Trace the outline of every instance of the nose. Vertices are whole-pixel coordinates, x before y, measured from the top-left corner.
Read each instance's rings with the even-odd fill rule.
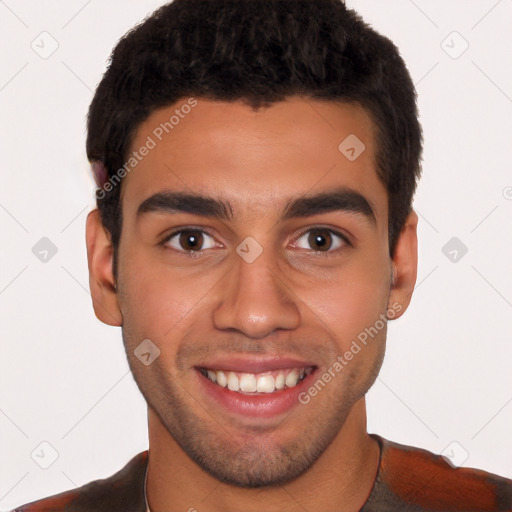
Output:
[[[258,339],[264,338],[277,330],[294,330],[300,325],[301,316],[297,298],[279,275],[277,270],[264,251],[256,261],[248,263],[236,255],[233,269],[226,277],[220,297],[220,303],[214,312],[213,319],[215,327],[220,330],[236,330],[251,338]]]

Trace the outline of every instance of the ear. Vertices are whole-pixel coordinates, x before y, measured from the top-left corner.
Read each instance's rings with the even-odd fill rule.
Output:
[[[397,241],[394,254],[392,260],[392,267],[393,277],[391,285],[388,305],[388,309],[392,309],[396,312],[394,319],[400,317],[405,311],[409,305],[417,278],[417,263],[418,259],[417,242],[417,229],[418,217],[415,211],[411,210],[401,231]]]
[[[98,319],[107,325],[118,326],[122,326],[122,315],[118,304],[115,280],[113,274],[113,248],[110,235],[103,225],[99,214],[99,210],[95,209],[88,214],[86,225],[86,237],[87,253],[89,273],[89,282],[93,304],[94,311]]]

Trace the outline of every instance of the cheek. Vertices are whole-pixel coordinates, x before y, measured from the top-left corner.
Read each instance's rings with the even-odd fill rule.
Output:
[[[311,288],[306,292],[308,297],[307,303],[336,336],[339,346],[344,347],[357,337],[359,333],[372,326],[380,319],[382,314],[386,312],[389,294],[390,280],[387,267],[383,260],[370,262],[365,262],[361,259],[341,270],[335,278]]]
[[[125,325],[130,326],[130,331],[151,339],[151,337],[168,342],[172,339],[178,339],[186,329],[195,312],[207,297],[208,290],[213,290],[220,276],[211,275],[207,273],[200,274],[198,270],[186,271],[182,268],[174,268],[169,265],[162,265],[149,260],[143,255],[134,251],[122,260],[119,267],[120,303]]]

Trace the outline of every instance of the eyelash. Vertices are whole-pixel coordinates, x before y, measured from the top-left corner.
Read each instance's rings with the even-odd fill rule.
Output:
[[[298,240],[309,233],[313,231],[321,231],[326,232],[339,238],[340,238],[343,243],[342,246],[333,250],[322,251],[311,249],[309,249],[309,252],[313,253],[315,257],[323,257],[327,258],[335,255],[346,246],[353,247],[353,245],[347,236],[342,233],[331,228],[320,226],[314,226],[316,227],[311,227],[301,232],[297,239]]]
[[[324,231],[341,239],[346,246],[353,247],[353,245],[347,236],[333,229],[321,226],[315,226],[301,232],[297,239],[298,240],[307,234],[313,231]],[[164,246],[177,235],[179,235],[187,231],[197,231],[210,237],[215,238],[208,231],[194,226],[189,226],[178,229],[167,235],[164,238],[159,245]],[[181,249],[183,250],[172,249],[177,252],[192,258],[200,257],[202,253],[205,249],[203,249],[196,251]],[[315,256],[322,257],[330,257],[334,253],[344,248],[342,247],[334,250],[320,251],[312,249],[308,251],[314,253]]]

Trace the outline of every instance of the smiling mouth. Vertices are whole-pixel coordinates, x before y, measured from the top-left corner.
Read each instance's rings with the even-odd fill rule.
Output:
[[[249,373],[210,369],[206,368],[198,368],[199,372],[218,386],[243,394],[248,394],[252,395],[276,393],[294,387],[314,371],[314,366],[289,368],[259,373]]]

